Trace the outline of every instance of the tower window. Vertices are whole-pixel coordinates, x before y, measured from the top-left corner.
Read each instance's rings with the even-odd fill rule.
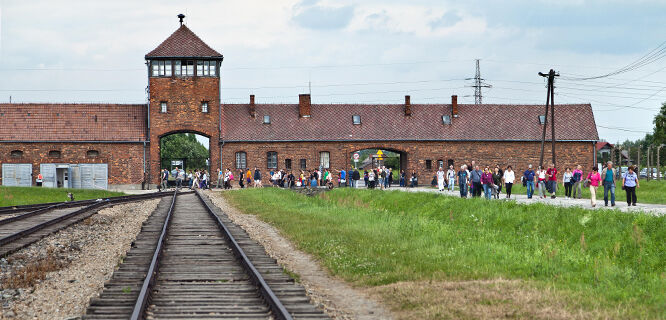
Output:
[[[183,61],[183,68],[182,75],[185,76],[194,76],[194,61],[192,60],[185,60],[187,61]]]
[[[203,113],[207,113],[209,112],[208,109],[208,102],[202,102],[201,106],[201,110]]]
[[[204,72],[204,61],[197,61],[197,74],[198,76],[202,76],[207,75],[207,69],[205,73]]]
[[[216,76],[217,70],[216,65],[216,61],[209,61],[209,75],[212,76]]]
[[[174,69],[174,73],[176,76],[180,76],[181,74],[181,62],[180,60],[176,60],[174,63],[175,67]]]
[[[152,68],[152,76],[171,76],[172,74],[172,65],[170,60],[155,60],[151,62]]]
[[[161,102],[160,105],[160,112],[163,113],[167,113],[167,102]]]

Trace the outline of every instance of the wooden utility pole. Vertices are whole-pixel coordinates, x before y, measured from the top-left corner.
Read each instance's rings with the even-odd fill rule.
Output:
[[[545,148],[545,141],[546,133],[548,122],[548,113],[550,108],[551,117],[551,139],[552,163],[556,165],[555,142],[555,138],[554,99],[554,78],[560,75],[551,68],[547,75],[539,71],[538,74],[543,77],[547,77],[548,81],[547,88],[547,96],[544,117],[543,129],[541,145],[540,162],[541,168],[544,168],[543,164]]]

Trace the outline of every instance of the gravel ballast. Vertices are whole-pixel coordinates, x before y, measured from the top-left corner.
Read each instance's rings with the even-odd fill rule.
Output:
[[[79,223],[48,236],[0,261],[0,297],[2,304],[0,317],[4,319],[65,319],[78,317],[84,314],[90,299],[99,295],[106,280],[110,278],[139,232],[142,224],[158,205],[160,198],[134,203],[122,204],[107,208]],[[33,265],[46,261],[55,271],[42,273],[44,280],[36,280],[34,284],[21,288],[5,288],[4,284],[11,280],[15,280],[17,272],[29,265]]]

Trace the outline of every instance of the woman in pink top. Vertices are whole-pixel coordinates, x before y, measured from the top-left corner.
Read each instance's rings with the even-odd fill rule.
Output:
[[[591,199],[591,203],[592,207],[596,207],[596,191],[601,179],[601,177],[598,171],[598,169],[596,166],[592,168],[593,171],[588,174],[587,178],[590,182],[589,187],[590,187]]]

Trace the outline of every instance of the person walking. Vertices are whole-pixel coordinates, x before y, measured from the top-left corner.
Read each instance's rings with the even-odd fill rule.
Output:
[[[406,185],[406,175],[404,170],[402,170],[400,171],[400,175],[399,186],[401,187],[405,187]]]
[[[182,186],[183,181],[185,177],[185,173],[184,170],[180,170],[177,168],[176,167],[177,172],[176,173],[176,180],[177,188],[181,188]]]
[[[411,183],[411,187],[414,188],[414,187],[418,187],[418,179],[416,171],[413,171],[410,179]]]
[[[549,168],[547,169],[546,173],[547,179],[548,189],[551,194],[551,199],[555,199],[556,197],[557,183],[557,175],[558,171],[555,167],[555,163],[551,163]]]
[[[527,194],[527,199],[531,199],[534,193],[535,183],[534,185],[535,179],[535,172],[531,169],[533,168],[531,164],[528,164],[528,169],[524,172],[523,177],[523,179],[525,183]]]
[[[224,180],[226,173],[227,170],[228,172],[228,169],[223,172],[220,167],[219,169],[218,167],[217,178],[217,183],[216,187],[218,188],[222,188],[221,187],[220,181],[224,183],[226,180]],[[223,184],[223,186],[226,190],[226,184]]]
[[[628,206],[636,206],[637,199],[636,194],[636,189],[639,188],[639,182],[638,177],[635,172],[634,166],[629,166],[628,170],[623,175],[623,188],[625,189],[627,202]]]
[[[359,173],[358,169],[355,169],[352,176],[352,180],[354,185],[353,186],[354,188],[358,188],[358,183],[360,179],[360,171]]]
[[[389,188],[390,188],[393,183],[393,173],[392,168],[389,168],[388,170],[386,183],[386,187]]]
[[[450,192],[453,192],[454,190],[455,183],[456,177],[456,173],[454,169],[453,165],[450,165],[448,171],[447,170],[448,188]]]
[[[161,189],[164,190],[167,188],[168,176],[168,171],[165,167],[162,171],[161,176]]]
[[[248,168],[246,172],[245,173],[246,182],[248,189],[251,185],[252,179],[252,171]]]
[[[583,175],[582,166],[577,164],[576,169],[574,169],[572,173],[572,177],[571,181],[573,181],[572,191],[572,195],[571,197],[575,199],[581,199],[582,195],[581,188],[583,183],[583,179],[582,177]]]
[[[254,181],[254,187],[261,187],[262,185],[262,176],[260,171],[256,166],[255,168],[253,177]]]
[[[513,170],[512,171],[512,166],[509,165],[505,171],[504,172],[503,177],[502,179],[506,188],[506,199],[510,199],[511,197],[512,187],[515,180],[515,174]]]
[[[347,182],[347,173],[343,168],[340,172],[340,177],[339,186],[342,187],[346,187],[347,185],[346,180]]]
[[[573,174],[571,170],[571,168],[567,167],[563,175],[563,185],[565,189],[565,199],[570,199],[572,194],[572,184]]]
[[[613,168],[613,163],[610,161],[608,161],[605,168],[601,171],[601,178],[604,190],[604,198],[605,206],[608,206],[608,202],[609,198],[608,193],[610,193],[611,206],[615,206],[615,180],[617,173],[616,169]]]
[[[547,194],[546,185],[547,178],[546,175],[546,170],[542,169],[540,165],[537,169],[536,173],[537,185],[537,195],[539,199],[545,199]]]
[[[589,186],[591,195],[591,203],[592,207],[596,207],[596,192],[598,187],[601,180],[601,177],[596,166],[592,167],[592,172],[589,173],[587,177],[587,181],[589,182]]]
[[[374,189],[375,185],[375,174],[373,170],[370,170],[368,173],[368,188],[373,189]]]
[[[492,190],[496,200],[497,198],[498,200],[502,189],[502,183],[503,177],[499,167],[495,167],[493,172],[492,175],[493,181]]]
[[[242,190],[245,186],[244,187],[245,178],[245,174],[244,170],[241,169],[239,172],[239,186]]]
[[[467,198],[468,189],[467,187],[469,183],[469,171],[467,171],[466,166],[467,165],[462,165],[459,170],[457,174],[457,177],[460,193],[461,198]]]
[[[483,173],[479,168],[477,164],[470,173],[471,184],[472,188],[472,197],[480,197],[481,195],[482,188],[481,177]]]
[[[489,167],[486,166],[481,176],[481,181],[482,187],[484,191],[484,195],[487,200],[490,200],[492,196],[493,180],[493,176],[491,172],[490,171]]]
[[[442,167],[439,167],[439,170],[436,172],[438,189],[441,193],[444,189],[444,183],[445,175],[446,173],[444,172]]]

